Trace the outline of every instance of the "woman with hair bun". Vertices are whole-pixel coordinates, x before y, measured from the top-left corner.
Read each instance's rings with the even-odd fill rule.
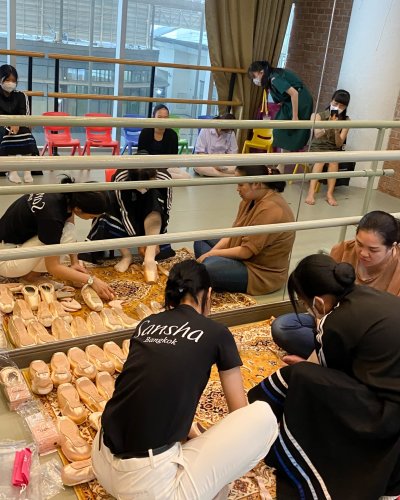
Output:
[[[297,311],[297,300],[302,301],[317,323],[315,342],[316,354],[312,362],[302,362],[282,368],[249,391],[249,401],[263,400],[269,403],[280,423],[280,434],[265,461],[278,469],[278,499],[354,499],[371,500],[395,498],[400,494],[400,337],[398,331],[400,319],[400,301],[398,297],[369,287],[357,285],[355,269],[349,263],[337,263],[328,255],[316,254],[303,259],[289,277],[288,289],[293,308]]]
[[[277,434],[277,423],[269,405],[262,401],[248,406],[239,369],[242,363],[232,334],[226,327],[207,318],[210,310],[210,279],[205,267],[192,259],[177,264],[171,269],[165,291],[166,311],[149,316],[139,323],[131,339],[128,357],[116,382],[115,390],[102,415],[102,430],[96,434],[92,449],[93,470],[100,484],[115,498],[182,499],[221,500],[228,497],[229,483],[249,471],[268,451]],[[209,379],[211,368],[216,364],[230,414],[208,430],[187,442],[199,399]]]
[[[252,295],[260,295],[270,293],[280,289],[286,281],[289,263],[289,257],[296,234],[292,231],[247,236],[239,236],[217,240],[195,241],[194,248],[196,257],[199,261],[204,263],[210,275],[212,287],[219,290],[248,293]],[[284,190],[286,185],[285,181],[271,182],[259,182],[247,183],[244,178],[242,183],[238,184],[237,191],[242,199],[233,227],[243,227],[290,222],[294,222],[294,216],[291,209],[281,194]],[[241,165],[236,167],[235,175],[240,177],[266,175],[279,175],[279,170],[263,165],[257,165],[247,166]]]

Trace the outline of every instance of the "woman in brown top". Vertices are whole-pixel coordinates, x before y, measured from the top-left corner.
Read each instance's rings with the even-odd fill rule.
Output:
[[[204,263],[210,275],[213,289],[234,292],[246,292],[252,295],[260,295],[273,292],[281,288],[286,281],[289,263],[289,257],[295,238],[295,233],[290,231],[267,234],[263,234],[248,236],[239,236],[217,240],[197,241],[194,245],[195,254],[198,261]],[[245,182],[238,184],[237,191],[242,199],[233,227],[243,227],[290,222],[295,220],[291,209],[285,200],[280,194],[285,188],[286,182],[254,183]],[[275,175],[280,173],[277,169],[261,165],[237,166],[235,176],[264,175]]]

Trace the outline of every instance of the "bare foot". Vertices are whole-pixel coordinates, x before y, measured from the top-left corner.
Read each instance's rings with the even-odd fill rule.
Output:
[[[333,196],[327,196],[326,200],[329,205],[332,206],[337,206],[338,204]]]
[[[132,260],[132,256],[125,256],[127,257],[123,257],[114,267],[114,269],[118,272],[122,273],[127,271],[128,270]]]
[[[305,200],[305,204],[306,203],[310,205],[315,205],[315,200],[313,196],[308,195]]]

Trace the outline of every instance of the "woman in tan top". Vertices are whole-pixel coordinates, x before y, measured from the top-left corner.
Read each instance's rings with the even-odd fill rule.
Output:
[[[289,263],[289,257],[295,238],[295,233],[290,231],[248,236],[240,236],[216,240],[195,242],[194,247],[197,260],[204,263],[210,275],[213,289],[233,292],[246,292],[252,295],[260,295],[273,292],[281,288],[286,281]],[[290,222],[295,220],[291,209],[285,200],[280,194],[285,188],[286,182],[254,183],[245,182],[238,184],[237,191],[242,199],[233,227],[243,227]],[[262,165],[237,166],[235,176],[264,175],[279,175],[279,170]]]
[[[332,248],[331,257],[337,262],[345,262],[350,264],[354,267],[356,275],[356,284],[369,286],[378,290],[387,292],[400,297],[400,251],[399,247],[400,235],[400,221],[384,211],[372,211],[364,216],[360,221],[356,231],[355,239],[342,242]],[[314,331],[315,325],[313,316],[309,314],[299,314],[291,313],[279,317],[273,322],[271,331],[274,341],[282,348],[296,357],[307,358],[315,348]],[[291,361],[291,356],[284,360],[288,362]]]

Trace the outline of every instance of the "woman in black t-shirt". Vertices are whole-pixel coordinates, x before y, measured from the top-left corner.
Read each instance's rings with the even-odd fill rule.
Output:
[[[92,192],[54,193],[39,193],[22,196],[10,205],[0,220],[0,248],[24,247],[75,242],[76,238],[74,227],[74,216],[87,220],[96,218],[107,209],[107,198],[105,192]],[[61,263],[60,256],[41,257],[4,261],[0,261],[0,276],[11,278],[24,278],[28,281],[35,281],[42,273],[47,272],[56,278],[70,281],[84,285],[89,283],[103,299],[113,299],[113,292],[107,284],[98,278],[90,275],[86,269],[80,265],[76,255],[71,255],[71,266],[67,267]],[[69,183],[74,182],[71,178],[67,177],[61,183]]]
[[[252,468],[277,436],[277,424],[269,406],[263,402],[247,405],[240,370],[241,361],[233,336],[227,328],[207,318],[210,308],[210,280],[205,266],[189,259],[174,266],[167,282],[165,295],[166,311],[146,318],[137,327],[131,339],[129,355],[123,369],[116,382],[115,392],[107,404],[102,416],[102,426],[93,443],[92,462],[96,477],[105,489],[116,498],[127,498],[180,499],[212,499],[231,482]],[[211,368],[216,363],[230,414],[204,433],[183,444],[188,436],[200,397],[208,381]]]

